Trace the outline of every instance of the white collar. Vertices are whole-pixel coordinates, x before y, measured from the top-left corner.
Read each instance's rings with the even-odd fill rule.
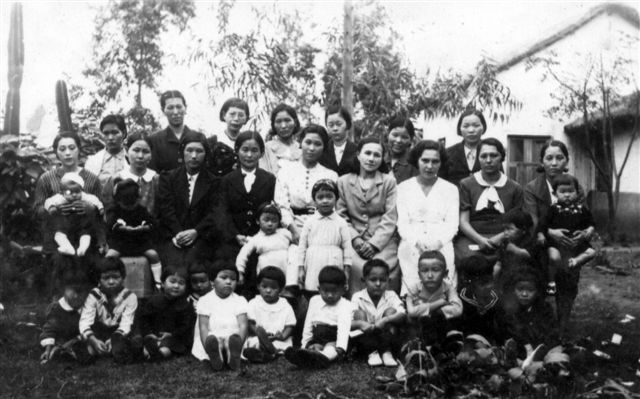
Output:
[[[251,175],[255,176],[257,168],[255,168],[251,171],[246,171],[245,169],[241,168],[241,173],[244,175]]]
[[[198,176],[200,172],[198,172],[194,174],[189,174],[187,171],[186,173],[188,180],[191,178],[195,179],[193,180],[197,179]]]
[[[342,143],[344,144],[339,145],[335,144],[335,142],[333,143],[334,147],[335,148],[342,149],[346,146],[347,142],[346,140]]]
[[[467,155],[471,152],[476,152],[477,150],[477,148],[472,148],[468,147],[465,145],[463,145],[464,151],[466,156]]]
[[[495,183],[491,184],[486,181],[483,177],[481,171],[478,171],[473,174],[474,177],[478,183],[479,184],[484,187],[498,187],[500,188],[504,186],[507,182],[507,177],[504,173],[500,172],[500,178]]]
[[[74,310],[72,306],[68,303],[64,297],[61,297],[58,301],[58,302],[62,309],[68,312],[72,311]]]
[[[503,204],[496,189],[504,186],[507,182],[507,178],[505,174],[501,172],[500,177],[494,184],[489,184],[482,176],[481,170],[473,174],[473,175],[476,180],[484,189],[477,200],[475,210],[480,211],[484,209],[490,209],[492,208],[503,214],[506,212]]]
[[[141,177],[143,181],[147,183],[151,182],[154,177],[157,173],[153,170],[148,168],[142,176],[138,176],[131,172],[130,169],[123,169],[120,173],[120,177],[124,178],[125,179],[131,179],[135,181],[138,181]]]

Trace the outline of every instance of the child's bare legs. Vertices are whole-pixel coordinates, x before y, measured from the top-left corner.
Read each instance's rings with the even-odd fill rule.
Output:
[[[60,254],[74,256],[72,255],[76,255],[76,251],[65,233],[58,231],[54,233],[54,240],[58,246],[57,250]]]
[[[568,268],[572,268],[580,266],[584,264],[595,257],[596,253],[596,251],[592,248],[588,248],[583,252],[574,257],[570,258],[568,261]]]
[[[85,255],[89,247],[91,242],[91,238],[90,235],[86,234],[80,237],[79,241],[79,245],[77,251],[76,250],[77,255],[81,257]]]
[[[547,248],[548,257],[548,261],[547,274],[548,280],[547,295],[556,295],[556,276],[558,269],[563,268],[563,258],[562,254],[558,248],[552,247]]]
[[[160,289],[161,283],[161,277],[162,267],[158,253],[153,249],[149,249],[144,252],[144,256],[149,260],[150,267],[156,288]]]

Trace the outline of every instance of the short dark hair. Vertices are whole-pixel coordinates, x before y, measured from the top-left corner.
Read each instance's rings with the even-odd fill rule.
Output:
[[[388,263],[381,259],[375,258],[374,258],[365,262],[364,267],[363,265],[362,273],[363,277],[367,277],[369,275],[373,268],[382,268],[384,269],[386,274],[389,275],[390,271],[390,267],[389,267]]]
[[[179,154],[180,158],[184,161],[184,151],[187,145],[191,143],[199,143],[203,146],[205,154],[205,158],[202,167],[206,166],[211,156],[211,151],[209,145],[207,141],[204,137],[199,134],[187,133],[180,141]]]
[[[281,222],[282,216],[281,212],[278,206],[273,202],[266,202],[262,204],[258,207],[257,214],[257,218],[259,219],[262,214],[266,213],[274,215],[276,215]]]
[[[114,180],[113,197],[115,201],[122,202],[128,205],[136,203],[140,197],[140,188],[137,182],[129,178],[125,179],[119,178],[121,177],[116,177]]]
[[[376,144],[380,145],[381,149],[381,155],[384,156],[384,147],[380,141],[376,136],[367,136],[359,141],[357,145],[357,154],[355,154],[350,162],[349,169],[349,173],[360,174],[360,163],[358,159],[358,155],[362,149],[366,144]],[[383,159],[378,169],[381,173],[389,173],[389,168],[387,164]]]
[[[307,134],[315,134],[319,135],[323,143],[323,153],[326,153],[329,143],[329,137],[326,129],[320,125],[314,124],[309,124],[302,129],[300,136],[300,141],[302,142]]]
[[[411,139],[415,139],[415,128],[412,122],[409,118],[400,117],[396,117],[390,121],[388,128],[389,132],[396,128],[404,128],[409,135]]]
[[[96,272],[98,279],[100,278],[103,273],[114,271],[118,272],[123,278],[126,277],[126,269],[124,264],[120,258],[112,257],[107,257],[99,259],[96,263]]]
[[[432,259],[437,260],[441,262],[443,266],[443,269],[446,270],[447,268],[447,264],[446,260],[444,256],[441,252],[436,250],[437,251],[426,251],[421,254],[418,260],[418,267],[420,262],[420,261],[425,260]]]
[[[258,284],[265,278],[273,280],[277,282],[280,289],[284,288],[286,283],[286,278],[284,272],[280,268],[273,266],[266,266],[258,273],[256,281]]]
[[[579,189],[579,183],[575,177],[569,174],[559,174],[552,179],[551,184],[554,193],[560,185],[573,185],[576,191],[580,190]]]
[[[223,104],[220,111],[219,118],[220,116],[220,121],[224,122],[224,117],[228,110],[233,107],[241,109],[245,112],[247,120],[250,116],[249,108],[247,102],[239,98],[233,97],[226,100]]]
[[[190,275],[194,274],[205,273],[209,278],[209,274],[212,269],[212,262],[208,260],[204,259],[196,259],[191,262],[188,266],[188,272]]]
[[[513,266],[507,273],[505,278],[504,291],[506,295],[511,294],[517,283],[524,281],[532,282],[538,291],[538,297],[537,301],[544,301],[546,290],[546,283],[542,271],[535,267],[530,259],[520,258],[518,264]]]
[[[464,118],[471,115],[474,115],[478,117],[483,127],[483,132],[482,134],[486,133],[487,129],[487,126],[485,118],[482,112],[481,111],[474,108],[467,108],[460,116],[457,123],[457,135],[461,136],[461,125]]]
[[[78,148],[79,151],[81,147],[81,140],[78,134],[74,132],[66,131],[65,131],[56,135],[56,136],[53,141],[52,147],[55,153],[57,151],[58,147],[60,141],[65,138],[69,138],[74,140]]]
[[[458,267],[459,269],[466,279],[470,281],[483,278],[489,276],[490,278],[493,274],[493,264],[488,261],[484,256],[476,255],[471,255],[471,256],[463,258],[460,262]]]
[[[497,150],[501,156],[502,163],[503,161],[504,163],[506,156],[506,152],[504,146],[501,141],[495,138],[491,137],[490,138],[486,138],[481,140],[477,147],[477,157],[479,157],[480,153],[481,150],[483,146],[494,146]]]
[[[234,272],[237,278],[239,273],[237,268],[233,262],[228,260],[219,260],[213,263],[210,275],[210,280],[214,280],[220,272],[225,271],[230,271]]]
[[[352,119],[351,115],[348,110],[344,107],[339,105],[332,105],[327,108],[325,114],[325,125],[329,116],[335,114],[339,114],[341,118],[345,121],[347,130],[351,129],[352,125]]]
[[[321,269],[319,274],[318,279],[319,284],[335,284],[339,286],[344,286],[346,283],[346,277],[344,271],[340,268],[336,266],[326,266]]]
[[[161,276],[161,281],[164,282],[167,278],[171,276],[176,275],[182,278],[187,282],[189,277],[189,274],[186,268],[169,265],[163,268]]]
[[[316,195],[319,191],[328,191],[333,192],[336,197],[336,201],[339,196],[337,184],[333,180],[327,179],[320,179],[313,185],[311,195],[312,193],[312,199],[316,200],[315,199]]]
[[[123,116],[118,114],[110,114],[103,118],[100,123],[99,128],[101,132],[102,132],[105,125],[110,124],[115,124],[119,130],[123,133],[123,137],[127,137],[127,129],[125,120]]]
[[[569,154],[568,149],[564,142],[557,140],[552,139],[545,142],[540,151],[540,162],[542,162],[547,149],[550,147],[558,147],[567,159],[568,161],[569,157]]]
[[[271,124],[271,128],[274,135],[278,135],[275,126],[275,120],[277,116],[280,112],[286,112],[294,121],[294,129],[293,133],[294,135],[300,130],[301,126],[295,109],[287,104],[281,103],[275,107],[271,113],[270,118]]]
[[[160,97],[160,101],[161,109],[164,110],[166,103],[167,100],[173,98],[177,98],[181,99],[184,107],[186,107],[187,106],[186,101],[183,95],[180,91],[176,90],[170,90],[163,92]]]
[[[265,150],[265,146],[264,141],[260,134],[255,131],[248,130],[240,133],[237,135],[234,145],[234,150],[237,154],[241,147],[244,142],[250,140],[255,140],[259,147],[262,154],[264,154]]]
[[[435,150],[439,154],[440,158],[440,162],[441,166],[445,164],[447,159],[446,152],[445,148],[438,141],[430,140],[421,140],[410,150],[408,162],[412,165],[417,168],[419,160],[423,153],[427,150]]]
[[[131,147],[135,142],[140,141],[144,141],[151,147],[150,141],[148,139],[146,135],[142,132],[135,132],[127,136],[126,139],[125,144],[127,148]]]
[[[522,210],[518,208],[515,208],[505,213],[502,219],[503,224],[512,224],[519,229],[528,232],[533,226],[533,221],[532,217],[529,213]]]

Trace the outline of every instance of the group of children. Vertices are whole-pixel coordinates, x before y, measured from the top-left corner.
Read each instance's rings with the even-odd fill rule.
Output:
[[[49,308],[41,339],[43,362],[59,354],[68,354],[84,364],[110,353],[116,362],[155,361],[189,353],[199,360],[209,362],[213,370],[239,369],[243,359],[258,363],[267,362],[281,355],[297,366],[322,368],[342,358],[352,349],[372,366],[396,366],[401,343],[418,335],[425,344],[437,347],[449,330],[455,329],[467,334],[479,334],[498,344],[512,337],[521,346],[556,340],[553,311],[545,301],[546,279],[543,268],[538,264],[541,238],[533,230],[531,217],[520,209],[503,215],[504,233],[497,237],[498,262],[492,263],[484,255],[465,258],[457,265],[461,278],[457,285],[446,279],[448,265],[439,251],[425,251],[416,264],[421,282],[410,288],[404,299],[389,288],[389,266],[380,259],[368,260],[363,269],[364,289],[346,298],[349,287],[351,242],[346,222],[336,215],[334,207],[338,196],[336,184],[328,180],[317,181],[312,191],[318,212],[305,223],[296,253],[291,254],[291,232],[280,228],[280,209],[274,204],[262,204],[258,217],[261,231],[249,240],[241,250],[236,263],[195,261],[186,268],[167,265],[161,268],[157,254],[151,247],[152,216],[138,204],[137,183],[127,180],[116,183],[114,190],[115,206],[107,211],[111,251],[95,264],[97,287],[87,291],[82,279],[72,275],[64,277],[63,296]],[[542,228],[564,228],[570,220],[576,230],[592,224],[588,211],[576,202],[577,183],[571,176],[553,182],[558,201],[541,224]],[[154,296],[139,302],[135,294],[124,287],[125,268],[118,256],[130,254],[135,249],[149,258],[159,290]],[[288,298],[282,295],[289,278],[291,259],[296,263],[299,284],[309,302],[306,314],[294,311]],[[249,301],[236,293],[238,284],[242,284],[247,261],[251,253],[258,253],[257,286],[258,295]],[[547,250],[551,261],[566,262],[569,268],[578,266],[593,256],[593,248],[551,248]],[[67,173],[62,179],[63,193],[44,206],[58,207],[78,200],[93,201],[78,189],[83,183]],[[87,241],[81,229],[76,250],[67,236],[82,224],[57,223],[56,240],[61,250],[81,256]]]

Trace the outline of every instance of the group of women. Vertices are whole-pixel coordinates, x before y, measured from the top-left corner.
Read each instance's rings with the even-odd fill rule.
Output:
[[[60,178],[66,172],[78,172],[84,179],[84,190],[109,203],[114,177],[133,178],[141,187],[141,203],[158,217],[158,248],[163,262],[184,262],[196,256],[234,260],[241,246],[260,229],[256,220],[259,205],[274,200],[282,212],[282,226],[290,230],[295,244],[305,220],[316,211],[310,190],[319,179],[329,179],[337,182],[340,195],[335,209],[350,225],[354,250],[350,291],[362,289],[361,274],[363,263],[370,258],[382,258],[391,266],[391,288],[401,291],[418,279],[417,260],[423,250],[440,250],[446,258],[451,282],[456,282],[455,264],[462,258],[494,246],[489,238],[502,230],[500,216],[514,208],[526,209],[538,222],[552,203],[549,181],[557,174],[566,172],[569,156],[566,145],[559,141],[549,141],[540,153],[540,175],[524,188],[503,173],[505,147],[495,138],[482,138],[487,126],[482,113],[476,110],[465,111],[458,120],[457,131],[462,141],[445,150],[437,141],[418,140],[411,120],[400,118],[392,120],[385,138],[366,137],[355,144],[346,139],[352,118],[341,106],[328,109],[324,121],[331,121],[330,129],[312,123],[303,128],[293,107],[282,103],[270,113],[271,131],[267,142],[255,131],[240,131],[248,116],[244,106],[231,107],[220,113],[228,128],[221,140],[233,147],[238,164],[221,178],[210,170],[211,140],[199,135],[183,135],[178,156],[182,158],[177,169],[158,174],[149,168],[153,151],[150,140],[139,134],[126,135],[126,126],[122,133],[129,164],[101,185],[97,177],[83,168],[79,163],[80,141],[73,133],[60,133],[52,146],[61,164],[39,177],[35,199],[36,212],[44,214],[44,199],[60,191]],[[570,306],[577,292],[577,275],[557,276],[559,305]],[[45,250],[53,253],[51,231],[44,225]],[[98,233],[96,249],[105,250],[104,235]],[[288,285],[297,284],[295,273],[287,273]],[[552,239],[567,240],[561,233],[549,232]],[[75,204],[74,209],[82,209],[81,204]]]

